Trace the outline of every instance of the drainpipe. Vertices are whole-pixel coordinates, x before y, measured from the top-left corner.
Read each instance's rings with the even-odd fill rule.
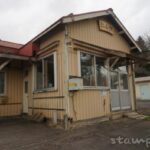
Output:
[[[65,32],[64,47],[64,65],[65,71],[64,69],[65,77],[65,85],[64,89],[65,103],[65,115],[64,117],[65,129],[68,129],[68,118],[70,113],[69,104],[69,91],[68,86],[69,78],[69,74],[68,59],[68,49],[67,45],[68,39],[68,32],[67,25],[65,25]]]

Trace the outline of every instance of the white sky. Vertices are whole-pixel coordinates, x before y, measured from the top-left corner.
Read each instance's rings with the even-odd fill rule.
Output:
[[[22,43],[24,44],[35,36],[40,32],[49,26],[55,21],[61,17],[70,13],[81,13],[85,12],[101,10],[105,9],[112,8],[116,14],[126,27],[135,39],[140,35],[144,35],[145,34],[150,33],[150,0],[0,0],[0,40],[6,40],[14,42]]]

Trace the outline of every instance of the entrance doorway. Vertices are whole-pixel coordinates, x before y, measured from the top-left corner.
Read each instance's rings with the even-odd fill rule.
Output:
[[[28,70],[25,70],[24,73],[23,87],[23,113],[28,113]]]
[[[110,72],[111,86],[111,107],[112,111],[122,110],[129,109],[131,108],[130,97],[128,87],[128,77],[127,73],[125,73],[117,71],[112,71]]]

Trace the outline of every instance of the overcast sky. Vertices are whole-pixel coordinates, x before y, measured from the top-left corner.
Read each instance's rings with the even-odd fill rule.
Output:
[[[150,0],[0,0],[0,39],[15,42],[21,43],[25,43],[31,39],[62,16],[67,15],[70,13],[80,13],[111,8],[113,8],[114,11],[119,18],[127,28],[132,35],[136,39],[139,35],[143,35],[150,32]]]

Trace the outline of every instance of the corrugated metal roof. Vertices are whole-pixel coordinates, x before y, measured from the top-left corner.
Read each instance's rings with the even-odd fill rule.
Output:
[[[135,82],[143,82],[150,81],[150,76],[146,77],[135,78]]]
[[[16,49],[19,49],[24,45],[20,44],[11,42],[0,40],[0,46],[5,47]]]

